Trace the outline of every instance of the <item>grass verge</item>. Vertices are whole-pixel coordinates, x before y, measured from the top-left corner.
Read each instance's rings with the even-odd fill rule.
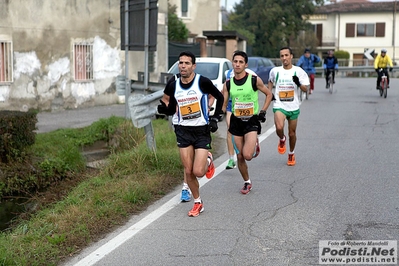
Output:
[[[13,229],[0,233],[0,265],[56,265],[64,259],[73,255],[117,226],[125,223],[132,214],[142,210],[147,206],[173,189],[182,182],[182,168],[176,146],[174,133],[166,120],[155,120],[153,122],[157,151],[152,151],[147,148],[143,130],[134,128],[130,121],[118,122],[111,136],[101,136],[100,132],[111,132],[91,128],[60,130],[52,134],[43,133],[39,138],[39,144],[33,148],[39,154],[53,154],[48,158],[63,158],[67,161],[75,162],[71,168],[82,165],[80,159],[73,158],[57,153],[57,149],[51,147],[62,140],[71,149],[85,145],[102,137],[112,139],[112,153],[108,158],[107,164],[95,174],[78,172],[76,178],[84,179],[79,184],[69,189],[63,198],[40,209],[25,219],[21,219]],[[90,138],[96,134],[100,134],[95,138]]]

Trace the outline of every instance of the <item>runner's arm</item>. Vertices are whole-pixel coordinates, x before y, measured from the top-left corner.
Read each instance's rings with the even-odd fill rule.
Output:
[[[262,80],[258,77],[256,77],[257,79],[256,85],[257,89],[266,95],[266,97],[263,105],[261,109],[261,110],[266,111],[268,108],[272,100],[272,91],[265,86]],[[268,85],[270,86],[270,80]]]

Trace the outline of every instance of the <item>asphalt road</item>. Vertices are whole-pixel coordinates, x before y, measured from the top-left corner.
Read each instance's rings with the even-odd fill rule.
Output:
[[[36,124],[37,128],[37,133],[42,133],[56,130],[62,128],[80,128],[91,125],[93,122],[97,121],[102,118],[107,118],[113,116],[117,116],[126,117],[125,104],[114,104],[116,105],[101,106],[79,109],[74,109],[61,111],[49,112],[42,112],[37,115],[38,123]]]
[[[293,168],[286,165],[287,155],[280,155],[277,151],[277,137],[274,131],[271,107],[267,115],[268,119],[262,131],[260,156],[248,163],[253,189],[248,195],[239,194],[243,181],[237,169],[224,170],[228,154],[224,154],[214,161],[217,167],[214,179],[201,179],[201,194],[205,210],[199,217],[194,218],[186,216],[193,203],[179,203],[180,187],[151,206],[141,214],[133,216],[127,224],[91,246],[69,261],[64,265],[274,265],[319,265],[319,240],[399,240],[399,171],[397,155],[398,147],[396,143],[399,133],[399,80],[392,79],[387,99],[381,98],[375,89],[375,78],[337,78],[336,86],[337,92],[331,95],[324,87],[324,80],[316,79],[316,91],[302,105],[297,129],[296,164]],[[218,133],[223,137],[225,132],[221,122]]]

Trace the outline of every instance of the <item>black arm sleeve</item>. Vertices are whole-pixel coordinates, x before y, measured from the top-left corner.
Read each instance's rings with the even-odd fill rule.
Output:
[[[165,94],[169,96],[169,104],[168,104],[166,112],[163,113],[166,115],[172,115],[176,113],[176,107],[177,103],[175,97],[174,98],[175,86],[175,82],[179,82],[173,79],[175,78],[173,77],[170,79],[169,79],[165,87],[164,92]]]
[[[215,115],[223,114],[222,113],[222,108],[224,99],[223,95],[214,85],[211,80],[201,75],[199,83],[201,89],[203,93],[211,94],[216,100],[216,104]]]

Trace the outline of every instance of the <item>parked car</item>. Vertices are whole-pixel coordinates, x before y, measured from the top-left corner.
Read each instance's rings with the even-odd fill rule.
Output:
[[[197,57],[196,60],[196,67],[195,72],[204,76],[210,79],[213,83],[220,91],[223,89],[223,85],[226,80],[225,72],[233,68],[231,61],[225,58],[207,57]],[[177,60],[168,71],[168,73],[177,74],[179,73],[178,64]],[[211,110],[210,115],[213,115],[216,105],[216,100],[215,100]],[[221,121],[224,118],[222,117]]]
[[[275,65],[270,59],[263,57],[248,57],[248,68],[254,71],[262,80],[264,84],[268,84],[269,75],[270,71]]]

